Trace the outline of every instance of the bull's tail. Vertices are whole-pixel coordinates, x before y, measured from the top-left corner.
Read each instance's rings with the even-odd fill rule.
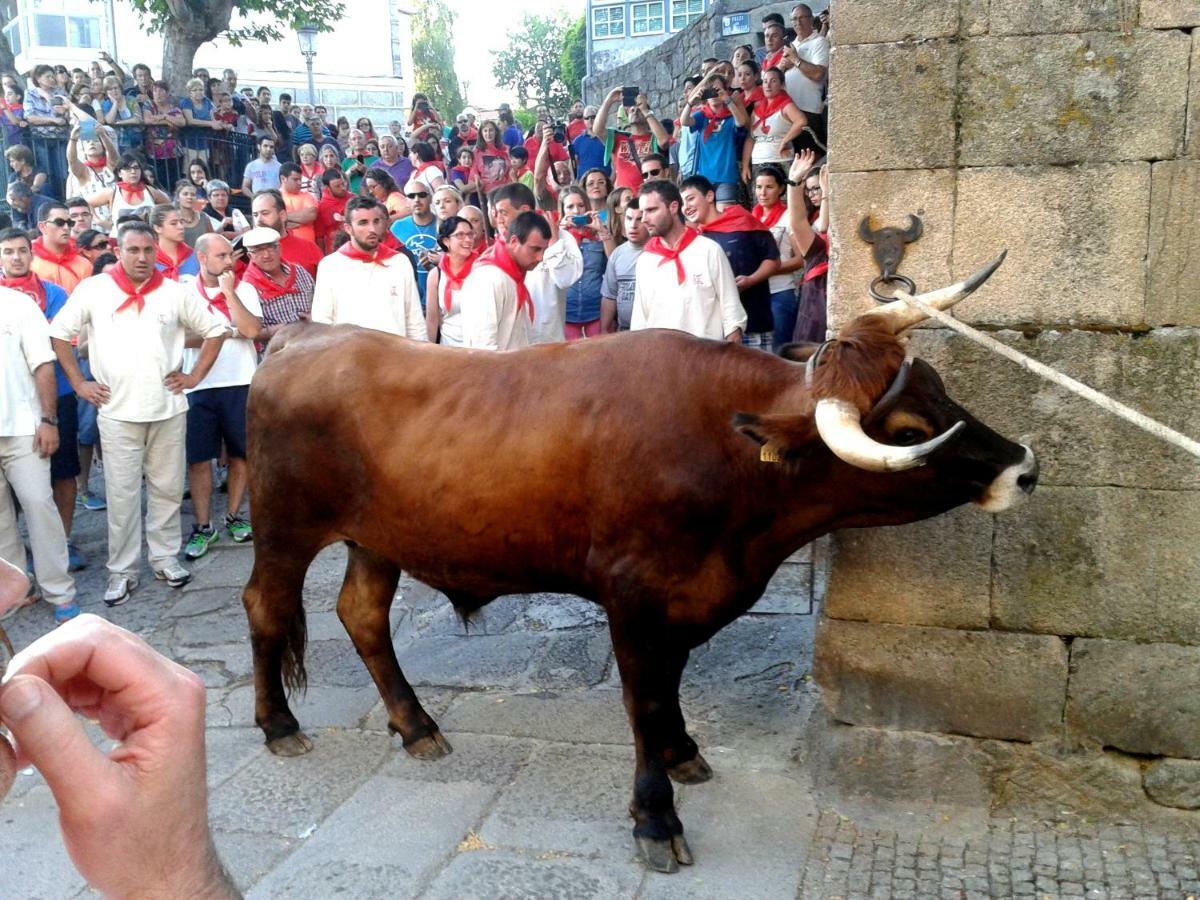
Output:
[[[283,683],[289,696],[297,692],[304,694],[307,688],[307,675],[304,659],[307,637],[306,615],[302,604],[297,603],[291,620],[287,623],[281,665]]]

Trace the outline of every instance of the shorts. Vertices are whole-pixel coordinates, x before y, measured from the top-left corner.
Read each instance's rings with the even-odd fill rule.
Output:
[[[97,408],[92,404],[84,400],[77,399],[78,444],[88,446],[95,446],[99,441],[99,432],[97,420]],[[89,360],[85,358],[79,358],[76,350],[77,360],[85,380],[92,380]]]
[[[246,413],[249,384],[197,390],[188,395],[188,404],[186,438],[186,458],[189,466],[219,458],[223,441],[230,457],[246,459]]]
[[[56,415],[58,419],[59,448],[50,458],[51,481],[73,480],[82,472],[78,452],[78,432],[77,399],[73,392],[57,397]]]

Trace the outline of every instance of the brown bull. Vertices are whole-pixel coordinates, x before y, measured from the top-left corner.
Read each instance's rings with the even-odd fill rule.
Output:
[[[920,318],[898,305],[853,321],[809,363],[663,330],[501,353],[437,347],[353,327],[300,326],[279,334],[252,384],[249,417],[250,480],[255,510],[255,567],[244,595],[254,652],[257,720],[273,752],[291,756],[312,747],[287,704],[285,688],[304,685],[305,618],[300,599],[305,573],[317,551],[338,540],[351,548],[337,612],[385,701],[391,726],[412,756],[433,760],[451,749],[410,688],[395,657],[387,615],[402,571],[446,594],[464,616],[503,594],[550,591],[576,594],[602,605],[607,614],[635,742],[634,835],[649,866],[664,872],[692,861],[668,781],[705,781],[712,773],[685,728],[677,693],[689,651],[752,607],[785,557],[834,528],[900,524],[939,514],[969,501],[1000,510],[1033,489],[1037,469],[1032,452],[993,433],[950,400],[934,370],[920,360],[908,363],[897,335]],[[970,280],[923,298],[945,309],[993,272],[998,260]]]

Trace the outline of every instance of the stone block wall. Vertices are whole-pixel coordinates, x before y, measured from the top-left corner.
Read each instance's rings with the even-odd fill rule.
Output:
[[[916,525],[837,534],[815,672],[829,716],[813,745],[825,787],[880,798],[915,795],[1007,807],[1033,804],[1106,816],[1191,818],[1200,800],[1200,462],[943,328],[921,327],[912,340],[913,351],[938,367],[952,396],[998,431],[1035,447],[1042,466],[1041,486],[1025,506],[995,517],[971,507]],[[909,212],[923,217],[925,234],[909,247],[901,270],[925,290],[951,283],[1008,247],[1008,260],[986,286],[955,313],[1014,347],[1195,437],[1200,393],[1200,21],[1196,0],[939,2],[862,0],[833,7],[830,122],[832,228],[830,318],[834,328],[874,305],[865,288],[877,271],[856,226],[869,213],[877,225],[903,225]]]

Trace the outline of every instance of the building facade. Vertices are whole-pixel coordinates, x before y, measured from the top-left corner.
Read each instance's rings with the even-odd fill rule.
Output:
[[[587,7],[589,75],[596,75],[636,58],[700,19],[713,4],[712,0],[600,0],[588,0]]]

